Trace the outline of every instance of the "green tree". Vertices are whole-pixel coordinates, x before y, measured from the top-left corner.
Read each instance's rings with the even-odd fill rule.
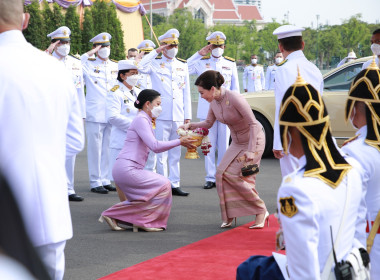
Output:
[[[95,35],[93,19],[92,10],[89,8],[85,8],[83,24],[82,36],[82,53],[89,51],[92,47],[92,43],[89,42]]]
[[[217,31],[221,31],[222,32],[226,35],[226,47],[224,53],[225,56],[228,56],[238,60],[239,55],[239,52],[242,46],[242,43],[246,34],[244,34],[242,29],[240,26],[225,24],[217,24],[212,28],[211,32]]]
[[[273,61],[273,59],[278,50],[278,42],[277,37],[273,35],[273,31],[281,25],[273,20],[272,22],[267,24],[263,29],[258,32],[258,42],[264,51],[265,50],[269,55],[269,59],[268,64]],[[253,49],[255,53],[257,53],[257,49]]]
[[[99,1],[94,1],[94,3],[91,8],[92,12],[94,28],[94,31],[95,35],[103,32],[107,32],[108,23],[108,19],[109,13],[107,12],[108,8],[108,4],[105,1],[101,0]]]
[[[342,45],[345,51],[343,55],[347,56],[348,52],[352,50],[356,53],[358,52],[358,48],[359,44],[364,45],[368,44],[368,42],[371,36],[369,31],[368,24],[360,20],[361,16],[362,15],[358,14],[343,22],[341,29]]]
[[[50,7],[49,3],[45,1],[43,1],[42,8],[42,14],[45,25],[45,30],[44,34],[49,34],[55,30],[56,30],[55,26],[54,15],[52,10]],[[50,43],[50,39],[48,38],[46,42],[48,46]]]
[[[108,32],[112,35],[111,46],[111,57],[117,60],[120,60],[125,59],[126,55],[122,29],[121,24],[121,23],[117,17],[117,15],[115,5],[108,5],[108,11],[107,9],[108,19],[108,24],[107,28]]]
[[[52,26],[47,27],[52,29],[52,32],[60,27],[65,25],[65,20],[64,16],[62,12],[62,7],[57,4],[58,3],[53,3],[53,11]]]
[[[80,27],[79,16],[76,11],[76,7],[75,6],[71,6],[66,10],[65,19],[65,24],[71,31],[71,53],[76,54],[81,54],[82,52],[82,43],[81,32]]]
[[[329,66],[331,61],[331,58],[338,55],[340,50],[342,47],[342,41],[338,39],[340,39],[340,35],[338,29],[333,27],[328,27],[320,33],[319,40],[320,52],[324,55],[319,57],[319,58],[321,62],[321,65],[324,65],[323,60],[326,60],[325,61],[328,67]]]
[[[40,7],[38,1],[33,1],[31,4],[25,7],[25,11],[30,14],[30,18],[29,25],[27,29],[23,31],[23,33],[27,41],[33,45],[37,48],[44,50],[47,48],[47,41],[45,25],[44,21],[39,8]]]
[[[143,16],[142,18],[144,37],[145,39],[149,39],[156,43],[157,43],[155,39],[153,33],[152,36],[154,37],[150,38],[151,30],[148,23],[145,18],[145,16]],[[167,22],[167,18],[158,14],[153,13],[152,16],[152,22],[153,26],[158,26],[156,25],[164,24]],[[148,14],[147,15],[149,22],[150,20],[150,18]]]

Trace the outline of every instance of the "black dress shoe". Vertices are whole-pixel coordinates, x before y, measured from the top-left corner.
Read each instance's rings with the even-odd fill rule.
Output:
[[[91,192],[93,192],[101,194],[108,194],[108,190],[103,187],[104,186],[98,186],[100,187],[91,188]]]
[[[109,191],[116,191],[116,188],[114,186],[110,185],[106,185],[102,187]]]
[[[216,186],[215,182],[209,181],[207,181],[203,187],[205,189],[210,189],[216,187]]]
[[[182,191],[179,187],[177,188],[172,188],[172,195],[181,196],[187,196],[190,194],[187,192]]]
[[[68,196],[70,202],[71,201],[83,201],[84,199],[84,198],[76,194],[72,194]]]

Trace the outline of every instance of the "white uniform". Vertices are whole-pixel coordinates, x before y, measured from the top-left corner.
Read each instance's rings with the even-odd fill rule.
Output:
[[[356,132],[357,138],[342,147],[342,151],[357,160],[361,165],[364,171],[364,175],[362,187],[362,192],[365,199],[365,203],[362,208],[367,211],[361,211],[357,214],[362,219],[362,223],[359,224],[357,230],[357,237],[365,246],[367,237],[371,227],[368,227],[369,224],[373,224],[377,214],[380,210],[380,190],[379,186],[380,178],[380,153],[378,150],[364,142],[367,134],[367,126],[363,126]],[[373,246],[370,253],[371,265],[371,279],[380,279],[380,234],[378,233],[375,237]],[[365,233],[367,228],[367,236]]]
[[[212,56],[203,57],[197,52],[192,56],[188,60],[189,73],[199,75],[208,70],[214,70],[220,72],[223,76],[225,80],[223,87],[235,91],[240,92],[236,63],[232,59],[224,57],[216,58]],[[229,144],[230,132],[229,128],[224,124],[216,121],[209,131],[209,137],[211,145],[210,151],[205,158],[205,162],[206,176],[205,181],[216,182],[215,173],[216,173],[215,156],[216,150],[218,150],[218,157],[217,164],[218,166],[227,149]],[[209,109],[209,103],[199,95],[198,100],[197,117],[201,121],[206,120]]]
[[[87,142],[88,162],[90,185],[91,188],[108,185],[110,184],[109,175],[109,146],[111,126],[107,121],[106,114],[106,101],[108,93],[117,82],[118,64],[110,60],[104,61],[97,57],[96,59],[89,58],[87,54],[83,54],[81,58],[83,68],[83,72],[86,86],[86,124]]]
[[[280,138],[279,125],[279,111],[283,97],[287,89],[296,81],[297,73],[297,66],[299,69],[301,75],[305,81],[313,86],[321,95],[323,92],[323,78],[321,73],[317,67],[306,58],[301,50],[293,52],[287,56],[285,61],[280,64],[276,72],[275,95],[276,108],[275,109],[274,138],[273,149],[278,150],[283,150]],[[283,177],[295,170],[296,161],[294,161],[286,154],[280,161],[282,175]]]
[[[265,77],[264,73],[263,66],[259,64],[255,66],[251,65],[246,66],[244,70],[243,77],[243,86],[245,90],[246,88],[248,92],[253,92],[262,91],[265,87]]]
[[[152,89],[152,84],[151,79],[149,74],[146,74],[140,73],[141,79],[139,79],[136,86],[142,90],[147,89]]]
[[[109,162],[110,172],[109,170],[110,180],[113,180],[112,175],[112,169],[118,155],[124,145],[128,129],[135,116],[137,115],[138,109],[134,105],[138,95],[140,93],[140,89],[133,87],[131,91],[122,83],[118,81],[116,86],[108,93],[107,100],[107,111],[106,113],[108,122],[112,125],[109,148],[110,157]]]
[[[334,242],[340,226],[346,201],[346,192],[349,187],[349,198],[347,202],[347,208],[344,222],[339,239],[339,244],[334,243],[338,261],[340,261],[346,257],[353,247],[360,247],[360,243],[354,238],[357,213],[359,207],[361,194],[361,176],[356,168],[352,168],[347,174],[338,187],[334,189],[319,179],[310,177],[303,177],[304,171],[303,167],[306,163],[306,159],[304,155],[298,160],[301,168],[282,179],[283,180],[277,196],[279,216],[283,230],[286,245],[287,267],[288,272],[291,279],[319,279],[329,254],[332,248],[332,244],[330,234],[330,225],[332,226]],[[349,164],[358,164],[355,160],[348,159]]]
[[[84,133],[82,116],[76,90],[73,85],[72,80],[64,66],[54,58],[28,44],[20,31],[14,30],[0,33],[0,54],[7,54],[1,56],[0,83],[0,167],[6,177],[17,200],[26,229],[33,244],[40,252],[50,246],[50,250],[60,246],[60,250],[55,250],[55,258],[48,260],[48,270],[53,279],[62,279],[64,270],[64,257],[63,250],[66,240],[72,238],[72,228],[67,189],[66,175],[64,163],[66,156],[73,156],[84,148]],[[20,69],[29,69],[28,74],[24,76],[20,83]]]
[[[175,58],[169,59],[163,56],[160,58],[155,50],[142,58],[139,64],[139,71],[150,75],[154,89],[161,94],[161,105],[163,110],[156,121],[156,128],[155,132],[157,140],[164,141],[178,139],[177,130],[179,126],[183,124],[185,119],[192,119],[190,89],[188,67],[186,63]],[[157,172],[169,178],[174,188],[179,187],[180,177],[180,164],[181,148],[178,146],[166,152],[157,154]],[[168,170],[167,163],[169,163],[169,177]]]
[[[265,90],[274,90],[275,88],[275,77],[278,66],[275,64],[271,64],[273,65],[268,66],[266,71],[265,86]]]
[[[61,57],[56,54],[57,53],[53,51],[52,56],[56,58],[64,64],[67,70],[71,73],[74,85],[77,91],[78,99],[80,103],[82,118],[84,119],[86,118],[85,99],[84,88],[83,73],[81,64],[80,60],[69,55],[65,57]],[[66,157],[65,165],[67,177],[68,191],[68,195],[75,194],[74,185],[74,171],[75,165],[76,155],[72,155],[74,156]]]
[[[371,59],[365,62],[362,67],[362,70],[367,69],[372,62],[372,57]],[[377,55],[375,59],[376,65],[380,66],[378,65],[380,65],[379,58]]]

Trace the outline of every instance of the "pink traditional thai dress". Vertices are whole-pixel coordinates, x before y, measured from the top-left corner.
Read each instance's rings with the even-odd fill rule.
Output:
[[[232,141],[217,169],[216,178],[216,186],[220,201],[221,212],[222,220],[225,221],[229,218],[261,214],[266,213],[266,207],[264,201],[260,198],[255,186],[255,175],[244,177],[241,174],[242,162],[238,162],[238,158],[242,157],[246,151],[259,153],[255,158],[254,163],[259,165],[265,146],[265,135],[261,125],[256,119],[249,105],[242,95],[236,92],[221,87],[221,96],[219,100],[213,100],[210,104],[207,118],[204,122],[192,123],[191,129],[202,127],[210,128],[216,120],[227,125],[231,132]]]
[[[144,227],[161,228],[166,228],[171,208],[172,202],[171,183],[167,178],[159,174],[144,169],[148,156],[150,150],[156,153],[160,153],[180,145],[180,139],[169,141],[157,141],[153,133],[152,124],[152,120],[144,111],[140,111],[129,127],[124,146],[119,155],[113,168],[112,174],[115,182],[127,197],[127,200],[116,204],[102,213],[103,216],[107,216],[114,219],[118,222],[131,224]]]

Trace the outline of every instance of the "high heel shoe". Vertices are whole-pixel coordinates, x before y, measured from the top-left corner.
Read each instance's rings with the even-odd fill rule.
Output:
[[[140,229],[147,232],[157,232],[165,230],[162,228],[151,228],[145,227],[134,225],[133,226],[133,232],[138,232],[139,228]]]
[[[103,223],[104,219],[106,221],[109,226],[110,226],[113,231],[122,231],[126,229],[124,228],[122,228],[118,226],[114,220],[109,217],[105,216],[101,216],[100,215],[99,222]]]
[[[259,223],[261,224],[256,224],[256,223],[250,226],[249,229],[260,229],[264,228],[265,222],[267,222],[267,227],[269,227],[269,213],[270,212],[266,211],[263,222]]]
[[[221,228],[227,228],[232,226],[232,223],[235,219],[235,228],[236,226],[236,217],[234,218],[229,218],[227,222],[223,222],[221,226]]]

